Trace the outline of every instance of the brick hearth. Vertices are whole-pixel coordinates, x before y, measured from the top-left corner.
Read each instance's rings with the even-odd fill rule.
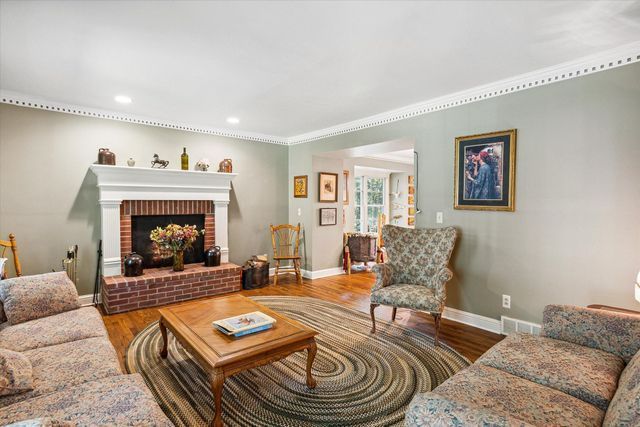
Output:
[[[144,275],[137,277],[111,276],[102,278],[102,301],[106,311],[110,314],[124,312],[140,308],[162,305],[185,300],[237,291],[241,289],[241,267],[231,263],[225,263],[218,267],[205,267],[200,264],[187,264],[183,272],[173,272],[171,268],[145,269]]]

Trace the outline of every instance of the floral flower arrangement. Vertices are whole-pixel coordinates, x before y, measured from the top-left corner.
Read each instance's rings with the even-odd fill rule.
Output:
[[[184,250],[191,249],[193,244],[200,235],[204,235],[205,230],[198,230],[196,226],[186,225],[182,226],[175,224],[170,224],[165,227],[158,227],[151,231],[150,236],[151,241],[155,242],[160,250],[173,253],[174,261],[173,268],[176,272],[184,270],[184,260],[183,262]]]

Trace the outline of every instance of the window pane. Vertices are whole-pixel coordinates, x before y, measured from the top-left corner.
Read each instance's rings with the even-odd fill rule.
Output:
[[[382,205],[384,202],[384,178],[367,178],[367,203],[370,205]]]
[[[368,232],[378,232],[378,216],[382,211],[382,207],[378,206],[367,206],[368,222]]]
[[[355,211],[355,223],[354,225],[355,231],[361,231],[362,229],[362,225],[361,210],[360,206],[356,206]]]
[[[362,177],[356,177],[355,182],[355,196],[354,194],[355,200],[355,205],[358,206],[361,204],[362,181]]]

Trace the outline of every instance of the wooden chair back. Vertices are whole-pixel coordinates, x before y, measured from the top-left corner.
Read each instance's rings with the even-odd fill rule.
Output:
[[[299,256],[300,229],[301,229],[299,222],[296,226],[290,224],[270,225],[273,249],[274,254],[274,258],[285,259],[291,259],[298,258]]]
[[[15,240],[15,234],[9,234],[9,241],[0,240],[0,247],[2,250],[0,253],[0,258],[5,258],[5,254],[7,249],[11,249],[13,255],[15,271],[17,276],[21,276],[22,274],[20,261],[19,260],[17,244]],[[6,271],[1,279],[6,279],[7,275]]]

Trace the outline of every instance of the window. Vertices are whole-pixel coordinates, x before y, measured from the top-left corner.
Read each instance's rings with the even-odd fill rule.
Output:
[[[386,212],[386,200],[385,196],[386,186],[386,179],[379,177],[371,177],[361,176],[355,178],[355,222],[354,227],[356,231],[363,232],[378,232],[378,218],[380,214]]]

